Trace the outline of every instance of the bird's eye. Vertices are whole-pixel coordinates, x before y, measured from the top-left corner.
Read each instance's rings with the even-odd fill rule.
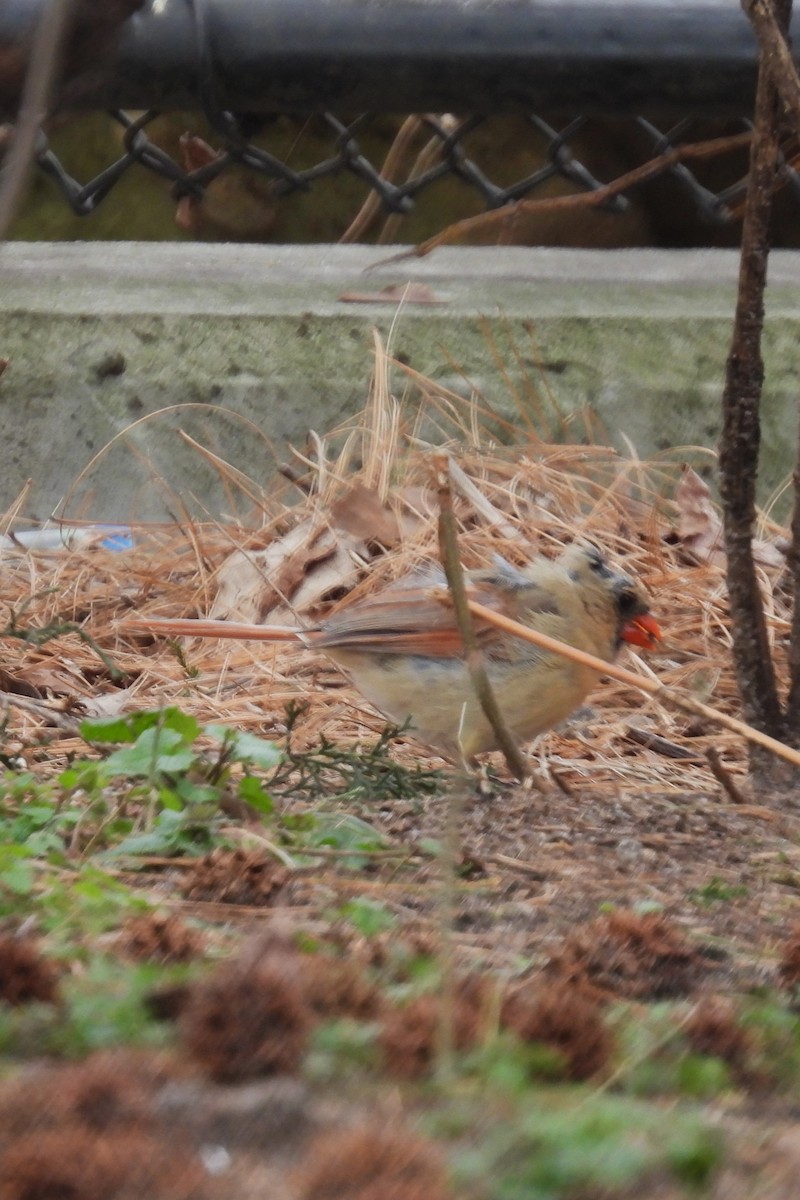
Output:
[[[617,601],[620,614],[625,617],[634,613],[641,609],[641,602],[639,597],[636,592],[630,589],[623,589],[618,594]]]
[[[607,571],[607,565],[601,553],[596,548],[590,547],[587,554],[590,570],[599,574],[605,574]]]

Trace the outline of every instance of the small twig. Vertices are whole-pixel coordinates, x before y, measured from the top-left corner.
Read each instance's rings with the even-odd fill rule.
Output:
[[[769,76],[772,87],[793,119],[795,126],[795,136],[800,135],[800,80],[787,40],[786,32],[791,14],[791,3],[785,0],[777,13],[774,4],[765,0],[743,0],[743,6],[752,23],[759,41],[761,62]],[[798,443],[793,479],[794,496],[788,564],[794,601],[789,650],[790,686],[785,713],[788,735],[797,742],[800,732],[800,443]]]
[[[288,463],[281,463],[277,469],[277,473],[285,478],[301,491],[305,496],[309,496],[311,491],[311,486],[308,479],[307,472],[302,472]]]
[[[462,237],[477,232],[484,232],[498,226],[502,229],[509,221],[536,214],[574,209],[593,208],[635,186],[641,185],[686,160],[702,159],[744,148],[750,144],[751,136],[750,132],[677,147],[659,155],[608,184],[588,193],[580,193],[534,200],[517,201],[486,213],[460,220],[410,250],[370,264],[367,271],[415,257],[423,257],[439,247],[460,241]]]
[[[509,768],[519,780],[534,778],[530,767],[504,721],[489,682],[471,618],[459,553],[456,521],[453,510],[448,455],[438,453],[434,458],[434,472],[439,504],[438,536],[440,553],[464,650],[465,661],[473,688],[486,718],[489,722]],[[442,890],[439,908],[441,927],[442,994],[437,1052],[438,1074],[444,1081],[452,1074],[455,1043],[456,964],[454,942],[458,885],[456,873],[461,817],[464,802],[463,789],[457,780],[448,798],[442,857]]]
[[[468,603],[471,614],[506,632],[541,648],[558,654],[627,685],[648,693],[661,702],[703,717],[733,731],[752,743],[762,747],[796,766],[800,766],[800,751],[793,748],[739,720],[697,700],[687,693],[670,688],[658,682],[606,661],[517,622],[471,599]]]
[[[431,854],[418,848],[414,849],[402,848],[379,850],[372,850],[360,848],[343,849],[327,847],[298,846],[295,851],[299,856],[307,858],[316,858],[332,860],[363,859],[373,862],[400,860],[411,860],[415,858],[430,858]]]
[[[630,724],[626,729],[625,734],[627,739],[654,751],[668,758],[698,762],[703,761],[703,756],[694,753],[681,746],[676,744],[661,736],[652,732]]]
[[[445,822],[439,857],[441,872],[441,883],[436,911],[440,941],[439,960],[441,975],[441,999],[436,1041],[436,1070],[440,1081],[445,1082],[452,1078],[454,1069],[455,1039],[456,972],[457,966],[455,934],[459,899],[459,881],[457,873],[457,864],[460,858],[460,830],[465,800],[463,781],[456,777],[448,791],[445,810]]]
[[[481,861],[489,865],[494,865],[519,872],[533,879],[534,881],[544,883],[548,881],[549,876],[540,866],[500,853],[481,855]]]
[[[75,736],[80,736],[80,722],[74,718],[70,717],[53,709],[43,702],[19,695],[15,693],[1,692],[0,699],[8,706],[13,706],[45,720],[54,727]]]
[[[548,774],[561,792],[570,799],[576,799],[576,793],[570,786],[561,772],[556,770],[552,765],[548,765]]]
[[[471,682],[483,712],[493,731],[510,771],[520,780],[531,778],[532,770],[505,722],[487,676],[483,656],[475,636],[458,549],[456,520],[453,510],[448,457],[442,453],[433,457],[439,504],[438,532],[440,553],[465,654],[465,659]]]
[[[42,13],[33,39],[13,142],[2,173],[0,191],[0,243],[4,240],[25,188],[39,130],[46,115],[51,92],[57,71],[59,52],[69,21],[73,0],[51,0]]]
[[[744,9],[751,21],[760,45],[762,58],[783,104],[797,124],[797,132],[800,133],[800,79],[786,37],[777,20],[773,6],[768,0],[742,0]]]
[[[712,746],[706,750],[706,758],[712,774],[734,804],[741,805],[746,804],[747,801],[728,770],[721,761],[718,751]]]
[[[418,114],[406,118],[392,142],[380,170],[380,177],[388,183],[395,183],[406,152],[410,149],[420,129],[424,127],[422,119]],[[371,189],[361,208],[339,239],[339,244],[346,244],[364,240],[374,219],[381,212],[381,199],[377,192]]]

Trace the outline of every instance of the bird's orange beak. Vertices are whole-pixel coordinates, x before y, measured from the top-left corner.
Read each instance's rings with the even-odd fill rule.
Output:
[[[642,614],[630,620],[626,621],[621,630],[621,637],[624,642],[648,649],[653,649],[661,639],[661,630],[655,619],[649,614]]]

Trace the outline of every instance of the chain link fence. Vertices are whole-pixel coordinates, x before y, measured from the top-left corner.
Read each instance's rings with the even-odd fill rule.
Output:
[[[533,26],[529,55],[511,54],[510,43],[521,36],[518,6],[501,3],[469,43],[473,7],[442,0],[424,8],[378,3],[370,10],[369,30],[358,27],[350,0],[330,10],[313,0],[288,8],[283,2],[249,6],[234,0],[225,8],[211,0],[126,0],[120,43],[100,74],[78,58],[48,125],[57,128],[65,109],[101,107],[108,98],[125,100],[110,111],[119,151],[84,176],[54,147],[46,126],[38,135],[34,160],[77,216],[92,214],[138,166],[169,183],[183,229],[202,227],[206,196],[228,179],[250,177],[263,212],[244,236],[270,236],[274,213],[291,196],[313,191],[323,206],[345,175],[359,180],[360,196],[335,233],[342,240],[393,240],[405,218],[446,181],[458,183],[457,196],[437,225],[537,199],[584,193],[588,204],[620,217],[645,187],[660,207],[681,206],[701,228],[688,241],[735,239],[743,198],[755,52],[746,19],[711,0],[684,0],[673,6],[566,0],[547,28]],[[448,112],[418,111],[405,119],[317,106],[334,99],[408,100],[416,88],[420,99],[453,101]],[[778,243],[791,245],[800,205],[800,177],[795,139],[787,134],[778,187],[785,192]],[[9,0],[5,19],[0,13],[0,47],[21,46],[42,6],[39,0]],[[514,120],[515,153],[494,152],[489,124]],[[179,104],[191,106],[184,137],[163,136],[164,120]],[[157,97],[158,106],[132,110],[129,103]],[[664,13],[678,9],[684,24],[671,26]],[[477,95],[486,106],[479,115],[468,110]],[[659,244],[679,244],[682,236],[666,234]],[[526,98],[545,101],[536,111],[524,106]],[[286,142],[285,117],[293,122],[294,136]],[[571,220],[581,222],[586,208],[575,208]],[[704,28],[702,55],[695,43]],[[394,35],[398,62],[390,58]]]

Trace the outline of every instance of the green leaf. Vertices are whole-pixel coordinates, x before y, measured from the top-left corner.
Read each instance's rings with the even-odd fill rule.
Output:
[[[158,711],[143,711],[136,713],[103,718],[86,719],[80,723],[81,736],[89,742],[133,743],[144,730],[158,723],[159,715]]]
[[[145,731],[157,726],[175,731],[187,742],[194,742],[200,731],[200,726],[195,718],[172,706],[161,710],[147,710],[106,718],[89,719],[82,722],[80,728],[81,734],[87,741],[121,743],[135,743]]]
[[[97,792],[108,784],[108,775],[105,761],[88,761],[78,760],[58,776],[58,783],[63,790],[70,792],[81,789],[89,793]]]
[[[106,768],[111,776],[139,776],[150,777],[154,772],[180,773],[192,766],[196,759],[195,753],[179,731],[168,728],[151,727],[141,733],[134,745],[124,747],[110,755],[106,762]]]
[[[362,851],[367,850],[379,850],[387,847],[388,841],[382,834],[364,820],[350,813],[331,813],[319,812],[314,815],[314,823],[304,841],[309,845],[329,846],[337,849]]]
[[[395,914],[383,904],[369,898],[356,898],[344,904],[339,910],[342,916],[349,920],[364,937],[371,937],[387,931],[395,926],[397,922]]]
[[[24,846],[33,854],[39,856],[62,852],[64,848],[64,840],[55,830],[51,831],[42,829],[32,832],[25,840]]]
[[[167,856],[196,851],[209,845],[211,841],[210,827],[188,817],[186,808],[179,812],[166,809],[159,814],[149,830],[129,836],[105,853],[104,857],[117,857],[123,855],[152,855]]]
[[[259,779],[255,779],[255,775],[243,775],[237,788],[240,798],[253,809],[268,817],[275,811],[275,802]]]
[[[246,775],[240,779],[238,785],[239,796],[251,807],[264,815],[271,815],[274,811],[274,802],[271,796],[265,789],[260,781],[253,776]]]
[[[158,794],[159,801],[163,808],[169,810],[176,812],[180,812],[184,809],[184,804],[181,798],[174,789],[164,787],[159,789]]]
[[[232,745],[232,757],[235,761],[250,763],[266,770],[272,769],[279,764],[283,757],[283,752],[275,742],[260,738],[248,732],[238,730],[222,725],[207,725],[202,729],[205,734],[223,741],[230,741]]]
[[[192,716],[175,707],[169,707],[161,711],[161,724],[163,728],[175,731],[188,743],[193,743],[201,732],[201,727],[198,721]]]
[[[176,782],[175,793],[185,805],[209,805],[218,808],[221,794],[221,787],[214,785],[195,781],[187,777],[183,777]]]
[[[31,860],[34,854],[26,847],[7,845],[0,847],[0,884],[16,895],[29,895],[33,889],[34,881],[34,872]]]
[[[684,1057],[678,1065],[677,1082],[680,1089],[684,1094],[703,1099],[708,1099],[718,1095],[731,1086],[731,1073],[726,1063],[721,1059],[716,1057],[690,1054]]]
[[[160,1045],[165,1039],[166,1031],[153,1021],[146,1006],[146,996],[163,977],[164,970],[149,964],[132,966],[97,956],[90,958],[85,971],[67,976],[63,984],[64,1006],[53,1035],[54,1051],[82,1057],[92,1051],[124,1045]]]

